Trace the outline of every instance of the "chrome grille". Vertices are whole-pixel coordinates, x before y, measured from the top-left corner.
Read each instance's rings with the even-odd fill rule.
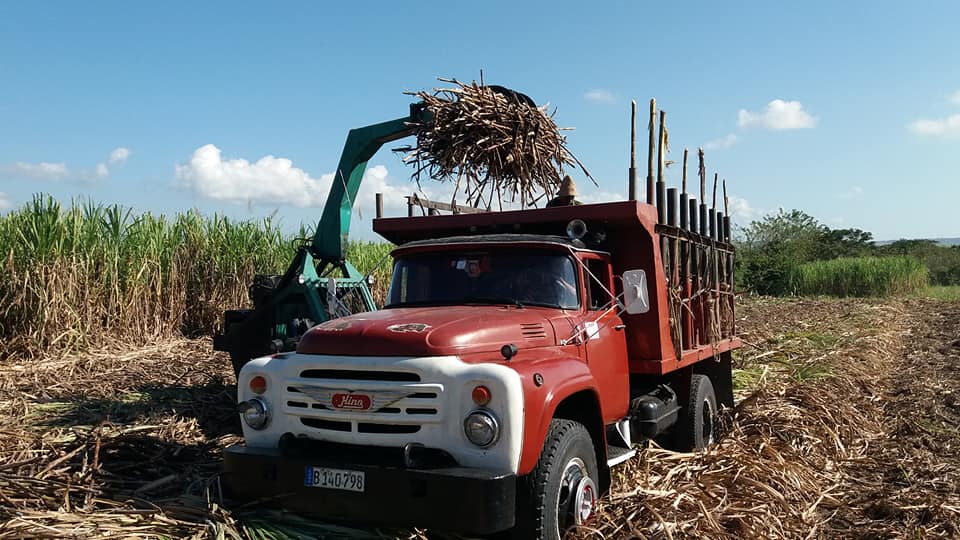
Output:
[[[285,413],[299,418],[300,424],[319,435],[325,432],[350,432],[400,436],[418,432],[424,424],[439,424],[443,419],[442,402],[444,387],[441,383],[422,382],[420,374],[409,371],[329,369],[321,366],[312,367],[299,371],[299,377],[284,381],[285,392],[283,399]]]

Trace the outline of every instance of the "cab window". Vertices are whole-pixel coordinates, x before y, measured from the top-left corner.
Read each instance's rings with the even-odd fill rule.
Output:
[[[586,262],[587,268],[592,276],[588,275],[584,277],[588,283],[588,287],[589,301],[588,306],[590,310],[600,310],[608,308],[612,301],[610,294],[606,291],[610,290],[610,282],[609,265],[604,261],[600,259],[588,259]]]

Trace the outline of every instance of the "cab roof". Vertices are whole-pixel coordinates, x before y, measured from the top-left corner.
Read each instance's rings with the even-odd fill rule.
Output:
[[[557,207],[468,214],[383,218],[373,220],[373,230],[392,243],[402,245],[416,241],[449,237],[485,236],[502,234],[533,235],[539,243],[549,236],[563,242],[569,242],[564,236],[567,224],[574,219],[584,220],[590,230],[622,231],[633,237],[640,228],[652,233],[657,220],[657,211],[653,206],[637,201],[616,202]]]
[[[503,233],[497,234],[462,235],[419,240],[408,242],[396,249],[400,252],[421,247],[487,244],[504,244],[514,243],[547,245],[553,247],[557,247],[579,251],[598,252],[584,246],[582,242],[558,235],[526,234],[516,234]]]

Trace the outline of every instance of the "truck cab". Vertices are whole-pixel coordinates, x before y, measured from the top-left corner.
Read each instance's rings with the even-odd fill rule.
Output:
[[[657,229],[655,208],[634,201],[484,214],[377,219],[373,228],[396,245],[392,279],[384,308],[331,320],[313,327],[300,340],[296,351],[251,359],[237,377],[245,444],[225,449],[224,485],[231,496],[245,500],[264,499],[289,509],[338,520],[415,525],[475,535],[511,530],[517,538],[560,538],[568,528],[588,522],[610,481],[609,469],[631,457],[642,440],[670,437],[681,446],[702,447],[713,437],[712,419],[719,405],[733,405],[728,352],[740,345],[729,326],[714,334],[693,319],[675,320],[671,306],[675,270],[660,256],[670,231]]]

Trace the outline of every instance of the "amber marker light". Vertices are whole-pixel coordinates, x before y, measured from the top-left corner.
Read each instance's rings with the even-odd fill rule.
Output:
[[[263,376],[257,375],[250,379],[249,383],[249,387],[252,392],[256,394],[261,395],[266,391],[267,387],[267,381]]]
[[[472,392],[472,398],[475,403],[479,406],[484,406],[488,404],[491,400],[492,396],[490,390],[486,386],[480,385],[474,388]]]

